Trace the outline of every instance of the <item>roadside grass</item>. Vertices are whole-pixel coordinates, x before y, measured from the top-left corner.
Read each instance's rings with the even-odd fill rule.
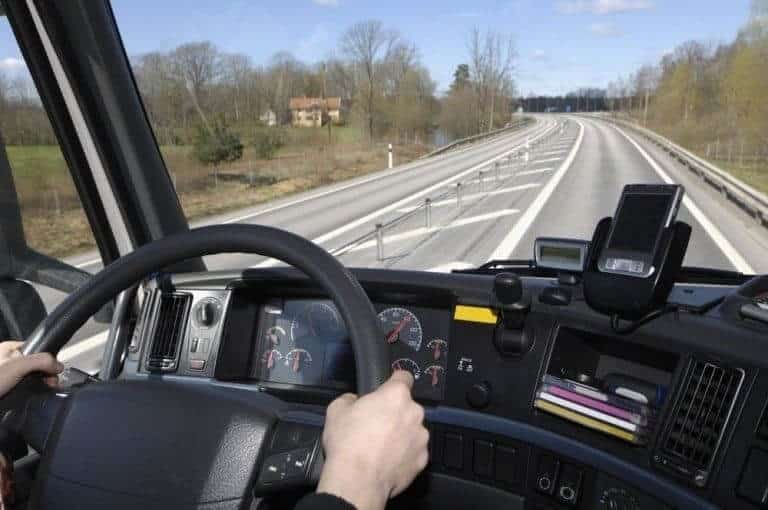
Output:
[[[327,130],[302,129],[308,134],[290,134],[294,138],[271,160],[258,159],[253,147],[246,146],[242,159],[229,165],[222,165],[217,172],[193,159],[191,146],[162,146],[161,150],[184,211],[190,221],[251,206],[325,185],[347,180],[386,168],[387,154],[386,144],[368,144],[348,128],[334,127],[338,142],[329,146],[317,141],[317,136],[323,134],[327,143]],[[21,199],[25,232],[29,245],[48,255],[59,257],[67,256],[93,249],[95,244],[63,158],[57,146],[12,146],[7,148],[18,193]],[[396,147],[395,164],[408,162],[428,152],[431,147],[418,145]],[[303,138],[298,144],[295,138]]]

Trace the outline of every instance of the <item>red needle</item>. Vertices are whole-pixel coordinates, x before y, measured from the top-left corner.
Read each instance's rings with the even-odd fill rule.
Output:
[[[400,332],[405,325],[411,318],[407,316],[388,334],[386,339],[387,343],[391,344],[397,341]]]
[[[440,349],[440,344],[437,342],[435,342],[434,350],[433,354],[434,360],[438,360],[440,357],[441,352]]]
[[[433,368],[432,371],[432,375],[431,384],[432,386],[436,386],[438,383],[438,370]]]
[[[268,354],[267,364],[267,368],[269,369],[273,368],[274,364],[274,351],[270,350]]]
[[[298,372],[299,370],[300,356],[301,355],[297,352],[294,357],[292,368],[294,372]]]

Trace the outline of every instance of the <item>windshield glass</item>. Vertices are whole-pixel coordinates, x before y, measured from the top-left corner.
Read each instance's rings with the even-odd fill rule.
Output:
[[[351,266],[444,270],[475,267],[493,259],[531,259],[537,236],[589,239],[599,219],[613,214],[623,186],[630,183],[680,183],[687,191],[678,217],[694,228],[685,265],[752,273],[768,271],[768,235],[761,217],[768,209],[768,104],[763,97],[768,81],[768,4],[765,0],[674,2],[647,0],[590,0],[373,3],[348,0],[298,0],[294,2],[152,2],[115,0],[114,11],[149,118],[185,212],[194,224],[245,222],[278,226],[310,238]],[[232,256],[211,258],[210,268],[269,265],[274,262]]]

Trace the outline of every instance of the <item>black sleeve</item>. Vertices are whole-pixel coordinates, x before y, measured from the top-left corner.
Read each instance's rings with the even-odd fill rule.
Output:
[[[354,506],[343,499],[333,495],[324,493],[311,493],[301,499],[294,509],[297,510],[356,510]]]
[[[11,463],[27,455],[28,449],[26,444],[21,436],[2,427],[0,427],[0,451],[6,458]]]

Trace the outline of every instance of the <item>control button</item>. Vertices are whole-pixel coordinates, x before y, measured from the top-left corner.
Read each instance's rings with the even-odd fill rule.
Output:
[[[480,477],[491,478],[493,474],[494,444],[490,442],[481,440],[475,440],[474,445],[474,454],[473,469],[475,474]]]
[[[545,304],[556,306],[566,306],[571,304],[572,294],[570,290],[559,287],[547,287],[539,294],[539,301]]]
[[[463,469],[463,438],[460,434],[446,433],[444,437],[443,460],[445,467],[453,469]]]
[[[288,454],[276,454],[270,456],[265,460],[258,480],[262,483],[272,483],[284,479],[286,475],[286,458]]]
[[[198,360],[194,359],[196,360],[190,360],[189,362],[189,366],[190,370],[199,371],[203,371],[205,367],[205,360]]]
[[[559,460],[550,455],[543,454],[539,456],[535,480],[536,490],[545,494],[552,495],[554,491],[560,464]]]
[[[290,451],[286,459],[286,478],[303,478],[305,477],[311,449],[305,448]]]
[[[514,448],[506,446],[498,445],[495,450],[495,461],[494,465],[495,477],[497,481],[512,485],[517,482],[516,472],[517,468],[516,461],[517,463],[516,451]]]
[[[466,399],[469,405],[476,409],[481,409],[486,407],[489,405],[491,398],[491,388],[489,383],[484,381],[484,382],[474,384],[466,393]]]
[[[312,445],[319,440],[321,432],[321,428],[317,426],[300,423],[286,422],[281,422],[278,426],[273,439],[272,446],[272,450],[286,450],[295,448],[299,446],[308,446]]]
[[[198,352],[200,339],[198,337],[194,337],[191,342],[190,349],[190,353],[194,353]]]
[[[768,452],[754,447],[750,452],[743,470],[737,490],[738,495],[756,504],[763,504],[768,503]]]
[[[561,502],[571,506],[576,506],[578,501],[582,483],[583,474],[581,470],[571,465],[565,464],[561,469],[556,497]]]

